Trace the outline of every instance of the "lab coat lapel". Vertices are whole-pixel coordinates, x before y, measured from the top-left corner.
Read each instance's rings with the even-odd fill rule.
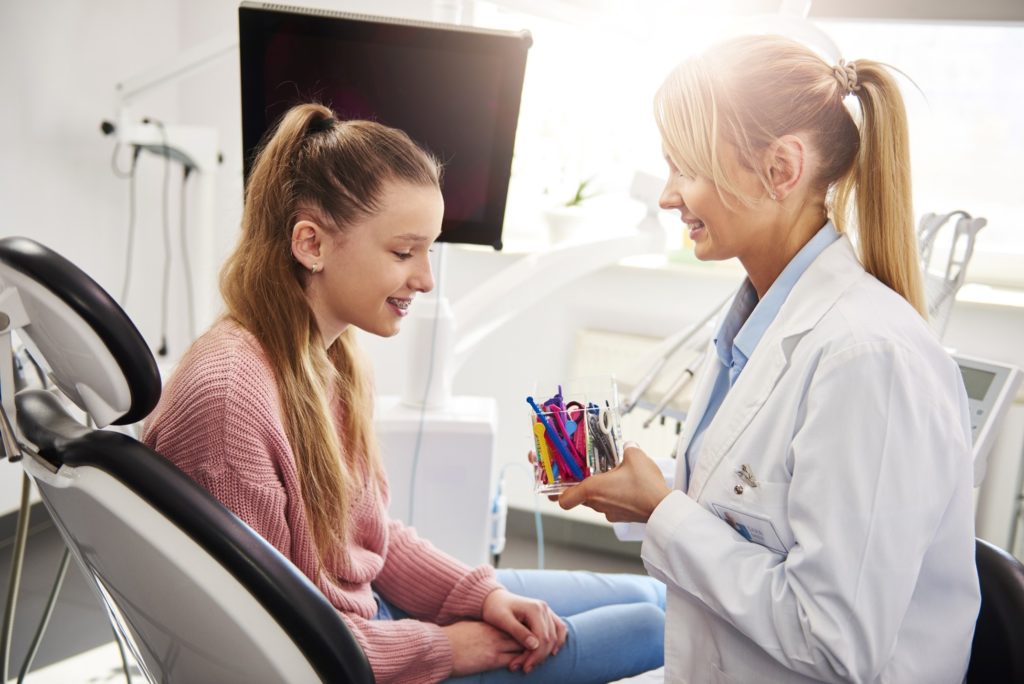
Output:
[[[762,407],[788,366],[789,360],[801,337],[814,327],[848,287],[864,273],[847,237],[843,236],[821,254],[808,268],[794,287],[776,318],[769,327],[734,386],[726,396],[714,419],[706,430],[701,451],[688,486],[688,495],[697,500],[710,478],[728,452]],[[702,406],[707,407],[706,395]]]
[[[685,479],[685,464],[686,452],[702,417],[707,408],[715,379],[718,361],[713,342],[709,342],[706,352],[698,373],[698,383],[691,398],[691,401],[677,445],[676,452],[676,469],[675,480],[676,486],[682,489],[687,486]]]
[[[788,358],[782,345],[775,344],[769,347],[762,340],[734,387],[727,394],[715,417],[706,430],[700,455],[695,465],[688,492],[692,498],[698,499],[711,475],[729,450],[763,405],[787,366]]]

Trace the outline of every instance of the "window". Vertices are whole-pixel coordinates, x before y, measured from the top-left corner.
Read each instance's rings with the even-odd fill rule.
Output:
[[[968,275],[968,281],[1024,288],[1024,133],[1020,124],[1024,113],[1024,82],[1015,65],[1024,64],[1024,25],[845,22],[819,22],[848,58],[868,57],[894,65],[910,77],[918,88],[904,80],[911,139],[915,214],[944,213],[960,208],[989,221],[979,234]]]
[[[535,41],[529,55],[505,231],[509,243],[538,236],[541,208],[568,198],[580,180],[593,177],[602,194],[593,201],[608,207],[625,206],[633,170],[665,174],[651,106],[655,90],[672,67],[728,31],[732,19],[713,10],[654,8],[654,3],[638,3],[616,15],[582,11],[561,20],[495,10],[479,12],[478,23],[510,29],[529,28]],[[1024,289],[1024,125],[1024,82],[1015,65],[1024,64],[1024,24],[973,24],[822,20],[814,23],[838,45],[846,59],[869,58],[893,65],[910,77],[902,79],[910,122],[915,214],[962,209],[989,220],[980,233],[967,280]],[[601,210],[609,231],[632,229],[636,216],[635,212]],[[682,231],[671,221],[670,241],[681,247]]]

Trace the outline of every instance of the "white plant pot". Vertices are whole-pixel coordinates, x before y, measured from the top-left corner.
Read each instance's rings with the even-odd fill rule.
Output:
[[[554,243],[578,239],[586,234],[589,212],[578,206],[562,206],[549,208],[544,211],[544,216],[548,226],[550,241]]]

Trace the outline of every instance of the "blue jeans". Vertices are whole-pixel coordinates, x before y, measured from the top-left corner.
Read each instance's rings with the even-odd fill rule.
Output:
[[[626,574],[602,574],[575,571],[497,570],[497,580],[512,593],[545,601],[566,622],[568,634],[565,644],[556,656],[551,657],[527,675],[502,669],[446,680],[451,684],[500,684],[527,681],[554,682],[561,684],[602,684],[663,666],[665,585],[650,577]],[[406,615],[379,597],[381,608],[378,619],[399,619]]]

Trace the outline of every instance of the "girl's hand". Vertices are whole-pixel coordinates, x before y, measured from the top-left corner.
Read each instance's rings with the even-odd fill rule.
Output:
[[[633,443],[629,442],[625,446],[622,463],[608,472],[591,476],[561,493],[557,500],[560,506],[567,510],[582,504],[604,514],[610,522],[646,522],[659,503],[671,492],[658,465]]]
[[[476,621],[460,621],[441,628],[448,639],[453,653],[453,668],[451,673],[453,677],[474,674],[508,666],[516,656],[523,653],[523,647],[507,633],[484,622]]]
[[[509,670],[522,669],[524,673],[528,673],[545,660],[549,655],[556,654],[566,640],[567,631],[564,622],[554,614],[545,602],[519,596],[500,588],[490,593],[485,600],[483,606],[483,621],[505,632],[518,642],[523,651],[521,655],[509,660]]]

